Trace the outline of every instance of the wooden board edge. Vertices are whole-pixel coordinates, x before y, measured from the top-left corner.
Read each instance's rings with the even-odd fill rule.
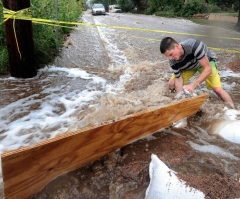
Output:
[[[112,119],[111,121],[107,121],[103,124],[104,123],[89,126],[85,127],[82,128],[72,132],[64,133],[56,137],[52,138],[33,144],[16,149],[12,150],[8,150],[4,151],[1,155],[1,158],[4,158],[8,156],[12,155],[16,153],[22,152],[26,150],[32,149],[36,147],[44,145],[49,143],[54,142],[58,140],[64,139],[68,137],[73,136],[80,133],[93,129],[98,127],[107,125],[111,123],[113,123]],[[180,102],[183,103],[190,100],[198,98],[203,98],[203,102],[209,95],[205,93],[195,97],[189,98],[174,102],[168,104],[161,107],[159,108],[165,108],[165,107],[177,104]],[[156,109],[146,109],[148,110],[141,111],[125,116],[122,117],[118,120],[113,122],[116,122],[141,115],[141,114],[154,111]]]
[[[6,152],[2,154],[2,167],[4,183],[5,199],[20,198],[22,199],[29,198],[42,189],[46,184],[59,175],[81,167],[101,157],[106,154],[119,148],[127,144],[132,141],[168,126],[173,122],[178,121],[183,116],[189,116],[197,112],[207,97],[207,94],[203,94],[198,96],[181,100],[176,102],[171,103],[159,108],[160,111],[153,109],[138,112],[122,118],[115,122],[111,122],[107,124],[98,126],[98,125],[83,128],[73,132],[67,133],[51,139],[34,144],[29,146]],[[81,140],[84,147],[82,153],[79,148],[72,148],[66,156],[62,155],[59,159],[52,157],[53,151],[64,150],[63,146],[69,146],[64,142],[74,141],[75,137],[82,139],[76,141],[80,147],[82,149]],[[124,128],[131,131],[132,125],[138,125],[135,120],[137,119],[145,122],[149,128],[144,128],[139,130],[140,133],[132,136],[128,134],[128,131],[124,132]],[[106,130],[108,126],[114,124],[116,127],[115,132],[103,135],[100,130]],[[115,144],[111,144],[102,149],[101,145],[103,141],[112,139]],[[96,149],[89,148],[90,151],[89,156],[77,157],[88,150],[88,145]],[[181,111],[180,111],[174,109],[168,113],[169,107],[178,107],[180,103]],[[145,118],[141,118],[142,116],[152,118],[156,123],[147,122]],[[158,129],[160,123],[159,118],[168,121]],[[24,163],[27,168],[20,168],[19,164]],[[192,110],[188,113],[180,112],[185,110],[186,112],[189,108]],[[185,107],[185,104],[193,104],[192,107]],[[118,124],[124,124],[119,130],[118,128]],[[41,162],[37,161],[39,156],[43,161]],[[42,156],[42,152],[47,156]],[[76,162],[78,158],[82,159]],[[192,103],[192,99],[196,103]],[[29,179],[25,177],[29,175]],[[67,157],[71,155],[74,157]],[[51,150],[50,154],[47,153]],[[62,151],[63,154],[66,151]]]

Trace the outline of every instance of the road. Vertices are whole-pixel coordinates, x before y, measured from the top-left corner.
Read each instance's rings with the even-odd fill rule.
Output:
[[[94,27],[94,26],[85,28],[83,27],[79,27],[78,31],[73,32],[72,35],[73,46],[68,46],[69,50],[66,51],[69,63],[74,62],[74,64],[92,66],[105,67],[110,64],[117,65],[127,63],[138,63],[147,60],[153,63],[165,58],[159,54],[159,44],[162,38],[166,36],[170,36],[174,38],[179,42],[190,37],[196,38],[202,40],[211,48],[217,49],[217,53],[222,49],[240,50],[239,45],[240,44],[239,33],[221,28],[196,24],[188,20],[183,19],[161,18],[163,17],[141,15],[125,14],[116,14],[110,13],[104,16],[92,16],[89,10],[86,12],[83,18],[83,22],[95,25],[107,25],[109,28],[100,28],[100,26]],[[135,55],[135,59],[130,59],[127,50],[133,51]],[[65,66],[68,63],[64,63]]]

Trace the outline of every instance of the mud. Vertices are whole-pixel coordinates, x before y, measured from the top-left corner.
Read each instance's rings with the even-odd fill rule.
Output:
[[[151,154],[157,154],[159,158],[165,162],[168,166],[179,173],[178,177],[184,181],[190,186],[202,191],[205,195],[205,199],[217,199],[236,198],[240,196],[240,184],[237,178],[231,177],[225,174],[223,168],[213,166],[206,158],[206,162],[201,162],[199,158],[201,154],[193,150],[186,142],[187,139],[180,138],[175,135],[170,135],[164,130],[152,135],[157,138],[153,140],[145,139],[139,140],[105,156],[99,160],[92,163],[84,167],[59,177],[53,181],[33,198],[77,198],[85,199],[89,198],[112,199],[118,198],[125,199],[137,199],[144,198],[146,189],[149,184],[149,164]],[[76,181],[72,186],[71,181]],[[186,169],[180,169],[184,167]]]
[[[240,57],[239,56],[235,58],[234,59],[234,60],[228,63],[227,65],[228,69],[229,67],[233,72],[240,73]]]

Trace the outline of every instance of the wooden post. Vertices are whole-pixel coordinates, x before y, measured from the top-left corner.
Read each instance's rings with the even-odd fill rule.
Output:
[[[8,52],[9,56],[10,70],[11,76],[15,77],[24,78],[30,78],[36,76],[37,72],[35,62],[35,58],[33,38],[32,23],[30,20],[15,20],[15,27],[13,19],[8,19],[5,23],[6,36]],[[17,11],[30,7],[30,0],[2,0],[3,3],[3,7],[10,10]],[[15,35],[14,28],[16,33]]]

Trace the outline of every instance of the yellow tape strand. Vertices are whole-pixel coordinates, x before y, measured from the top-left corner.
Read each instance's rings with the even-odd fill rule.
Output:
[[[121,37],[125,37],[129,38],[129,37],[133,38],[137,38],[140,39],[153,41],[160,42],[161,40],[153,38],[150,38],[138,36],[127,34],[123,34],[108,32],[105,31],[104,33],[106,34],[113,35],[119,35]],[[221,48],[209,47],[208,45],[208,48],[216,51],[222,51],[227,52],[236,53],[240,54],[240,51],[238,50],[225,49]],[[69,28],[77,30],[84,30],[81,28],[71,27],[67,26],[59,25],[59,27]],[[33,22],[36,24],[41,24],[46,25],[55,26],[55,22],[54,24],[39,22]],[[96,32],[93,30],[86,30],[89,32]]]
[[[93,24],[78,22],[69,22],[54,20],[42,19],[36,18],[32,18],[31,15],[24,15],[30,11],[29,7],[28,9],[24,9],[17,12],[19,13],[15,14],[15,16],[16,19],[32,20],[32,22],[38,22],[55,23],[57,27],[60,24],[78,25],[83,26],[93,26],[105,28],[122,29],[126,30],[141,31],[153,32],[160,33],[176,34],[193,36],[204,37],[208,37],[207,35],[190,33],[179,32],[160,30],[149,29],[143,28],[137,28],[121,26],[111,26],[100,24]],[[3,7],[4,13],[4,18],[7,19],[12,18],[12,12],[15,12],[4,8]],[[240,38],[221,37],[214,37],[217,38],[233,40],[240,40]]]
[[[4,22],[5,22],[9,19],[13,19],[13,26],[14,34],[15,38],[18,51],[20,56],[20,61],[22,57],[21,54],[19,47],[17,36],[16,34],[15,23],[16,17],[17,19],[21,18],[23,20],[28,20],[32,18],[30,9],[28,8],[23,9],[18,11],[14,11],[4,8],[3,9],[4,19],[5,17]]]
[[[21,53],[19,47],[17,38],[16,34],[15,25],[15,17],[13,20],[13,26],[14,34],[15,38],[18,51],[20,56],[20,61],[21,59]]]
[[[62,24],[73,25],[77,25],[85,27],[92,27],[90,26],[97,27],[105,28],[118,29],[122,29],[131,31],[139,31],[150,32],[161,33],[176,34],[193,36],[204,37],[208,37],[207,35],[199,34],[188,33],[159,30],[150,29],[142,28],[138,28],[119,26],[111,26],[100,24],[93,24],[78,22],[68,22],[55,20],[32,18],[30,9],[28,8],[18,11],[17,12],[9,10],[5,8],[3,8],[4,18],[4,22],[12,18],[26,20],[31,20],[33,23],[38,24],[42,24],[46,25],[64,27],[66,28],[77,29],[72,27],[64,25]],[[225,49],[219,48],[209,47],[209,49],[225,51],[227,52],[240,53],[240,51],[236,50]],[[137,36],[129,36],[131,37],[144,39],[149,40],[162,41],[156,39]],[[216,38],[226,39],[233,40],[239,40],[240,42],[240,38],[220,37],[213,37]],[[117,34],[120,35],[125,35],[123,34]],[[109,34],[111,33],[106,33]]]

